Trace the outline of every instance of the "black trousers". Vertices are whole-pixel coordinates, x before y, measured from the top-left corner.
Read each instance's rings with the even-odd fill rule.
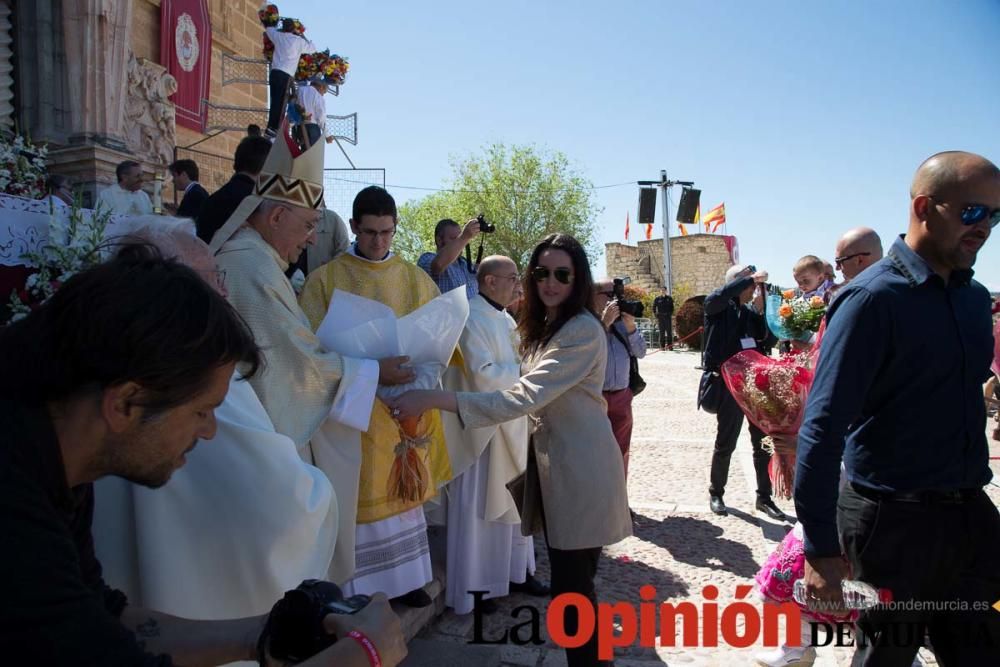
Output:
[[[962,503],[910,502],[872,499],[870,492],[863,495],[849,485],[841,493],[838,503],[838,526],[844,552],[850,562],[853,578],[892,592],[895,607],[864,611],[858,623],[859,635],[855,637],[856,652],[853,664],[865,667],[909,667],[927,632],[941,667],[961,667],[976,665],[1000,665],[1000,613],[989,607],[1000,599],[1000,513],[982,490]],[[922,610],[911,602],[925,602]]]
[[[598,547],[578,550],[560,550],[547,545],[547,549],[551,568],[551,594],[553,598],[563,593],[579,593],[593,602],[595,617],[597,599],[594,581],[602,548]],[[599,661],[597,655],[597,634],[596,629],[591,639],[581,647],[566,649],[568,667],[598,667],[609,663]],[[567,609],[564,618],[565,632],[571,636],[576,634],[578,626],[577,610],[572,607]]]
[[[709,494],[723,497],[728,477],[731,457],[735,449],[745,416],[726,386],[722,387],[723,396],[716,416],[718,426],[711,466]],[[768,472],[770,456],[760,445],[765,434],[750,422],[749,427],[753,452],[753,461],[756,475],[758,499],[771,499],[772,488]]]
[[[673,341],[672,324],[672,317],[669,315],[658,315],[657,317],[659,332],[659,344],[661,348],[672,345]]]
[[[284,109],[288,90],[291,79],[290,75],[280,70],[275,69],[271,69],[269,77],[269,87],[270,97],[269,112],[267,124],[267,129],[277,132],[284,114]]]

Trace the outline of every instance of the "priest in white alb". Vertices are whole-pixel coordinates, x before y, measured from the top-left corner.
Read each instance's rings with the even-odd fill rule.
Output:
[[[506,485],[525,469],[529,436],[527,416],[487,428],[465,430],[445,415],[446,437],[450,440],[460,438],[471,441],[465,449],[482,452],[476,463],[447,485],[447,568],[446,603],[459,615],[473,610],[473,598],[469,591],[485,591],[482,611],[489,613],[495,609],[494,598],[506,596],[511,588],[536,595],[548,595],[548,588],[534,580],[535,562],[532,538],[521,535],[520,517]],[[519,279],[516,264],[506,256],[489,256],[478,265],[478,295],[470,299],[470,314],[460,340],[464,364],[463,369],[450,369],[445,378],[446,389],[458,391],[486,392],[509,388],[520,378],[519,337],[515,321],[504,309],[513,300]]]

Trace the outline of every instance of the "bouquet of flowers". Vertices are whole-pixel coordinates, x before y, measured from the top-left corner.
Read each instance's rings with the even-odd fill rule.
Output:
[[[0,193],[14,195],[32,199],[39,199],[46,194],[45,182],[47,174],[46,158],[48,149],[44,146],[36,146],[20,135],[16,135],[10,140],[0,135]]]
[[[273,27],[277,25],[280,20],[280,14],[277,5],[270,3],[264,3],[258,11],[258,16],[261,22],[264,27]]]
[[[0,320],[0,326],[23,318],[46,302],[61,285],[76,273],[101,262],[105,231],[112,216],[112,211],[99,209],[88,216],[80,206],[75,204],[66,216],[53,214],[49,220],[49,242],[38,251],[25,253],[22,257],[35,271],[27,277],[24,288],[12,292]]]
[[[300,57],[296,71],[295,76],[296,81],[308,81],[319,74],[319,69],[323,54],[321,53],[303,53]]]
[[[751,349],[738,353],[722,364],[721,373],[733,397],[750,420],[769,436],[780,435],[794,435],[801,425],[806,399],[813,380],[813,369],[817,347],[809,354],[797,354],[778,359],[767,357]],[[772,454],[769,470],[775,494],[788,500],[791,496],[795,454],[775,452],[773,440],[767,436],[763,444]]]
[[[808,340],[819,328],[826,311],[826,305],[822,297],[814,296],[808,299],[796,295],[795,290],[788,289],[778,294],[769,294],[766,300],[766,317],[767,323],[772,332],[781,340]]]
[[[328,50],[323,52],[326,56],[326,60],[322,62],[319,68],[322,75],[331,85],[344,85],[349,68],[348,59],[335,54],[330,55]]]

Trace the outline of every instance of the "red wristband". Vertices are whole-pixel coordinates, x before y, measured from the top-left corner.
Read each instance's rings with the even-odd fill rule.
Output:
[[[352,630],[346,635],[353,639],[361,645],[363,649],[367,652],[371,667],[382,667],[382,663],[379,654],[373,642],[364,634],[356,630]]]

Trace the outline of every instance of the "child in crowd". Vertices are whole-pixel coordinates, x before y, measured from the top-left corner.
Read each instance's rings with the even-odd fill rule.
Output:
[[[806,255],[798,260],[793,268],[793,276],[804,298],[809,298],[813,296],[819,296],[825,299],[827,295],[834,287],[834,281],[827,275],[826,262],[813,255]]]

